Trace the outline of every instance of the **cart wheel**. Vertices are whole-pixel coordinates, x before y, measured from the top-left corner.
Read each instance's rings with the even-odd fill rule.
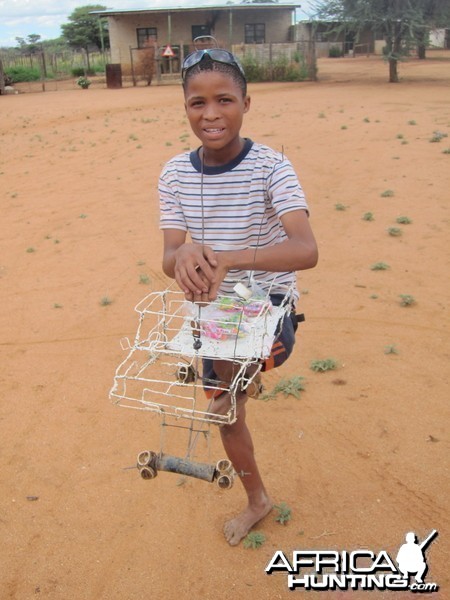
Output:
[[[147,480],[155,478],[157,475],[157,470],[149,466],[145,466],[140,469],[140,474],[143,479]]]
[[[233,471],[233,467],[231,461],[227,459],[222,459],[217,462],[216,466],[216,470],[221,474],[231,474]]]
[[[225,490],[230,489],[233,485],[234,479],[232,475],[226,474],[221,474],[217,479],[217,484],[219,488]]]
[[[196,378],[196,373],[194,369],[191,365],[187,364],[179,364],[177,371],[177,380],[181,383],[185,384],[194,382]]]
[[[144,451],[140,452],[137,458],[137,464],[138,468],[146,466],[148,466],[151,461],[154,457],[156,453],[146,450],[148,451]]]

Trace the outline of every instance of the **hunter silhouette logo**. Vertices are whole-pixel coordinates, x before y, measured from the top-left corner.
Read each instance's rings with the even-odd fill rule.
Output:
[[[288,573],[287,581],[288,589],[323,590],[349,589],[354,590],[408,590],[415,593],[430,593],[440,590],[437,583],[423,581],[428,568],[424,552],[439,533],[433,529],[422,542],[418,543],[414,532],[408,532],[405,537],[405,543],[400,546],[395,562],[385,550],[376,553],[367,549],[360,549],[352,551],[316,550],[293,550],[291,562],[282,551],[276,551],[264,571],[269,575],[277,571]],[[413,574],[415,580],[410,583],[410,578]]]
[[[423,584],[423,578],[426,573],[428,567],[424,555],[424,550],[439,533],[434,529],[420,545],[416,541],[416,537],[414,532],[407,533],[405,537],[407,542],[400,547],[396,560],[399,566],[399,568],[405,578],[408,579],[410,574],[415,574],[415,581],[420,584]]]

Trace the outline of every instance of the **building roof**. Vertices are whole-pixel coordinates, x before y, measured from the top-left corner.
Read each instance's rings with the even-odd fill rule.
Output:
[[[295,3],[262,2],[256,3],[250,3],[228,4],[215,5],[191,6],[168,6],[148,8],[114,9],[109,9],[98,11],[91,11],[91,14],[96,14],[102,16],[111,16],[129,14],[138,14],[160,12],[158,13],[177,12],[185,12],[206,11],[210,10],[219,11],[250,9],[262,8],[267,9],[289,9],[293,10],[301,8],[301,4]]]

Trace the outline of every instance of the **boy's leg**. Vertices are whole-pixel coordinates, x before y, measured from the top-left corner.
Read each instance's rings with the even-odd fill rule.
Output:
[[[220,427],[222,442],[227,455],[241,480],[247,495],[248,505],[239,515],[225,523],[224,530],[225,536],[230,545],[237,545],[255,524],[269,513],[272,507],[272,503],[265,489],[255,460],[253,442],[245,420],[246,414],[245,402],[239,408],[236,422],[231,425],[227,425]]]
[[[237,392],[236,407],[237,421],[231,425],[224,425],[220,427],[220,431],[223,445],[228,457],[232,463],[241,480],[247,495],[248,505],[239,515],[225,524],[224,530],[227,541],[232,545],[237,545],[253,526],[270,512],[272,503],[264,487],[255,459],[252,439],[245,420],[247,395],[243,392]],[[263,366],[263,370],[268,370],[282,364],[288,357],[292,351],[295,340],[295,329],[293,319],[288,315],[283,321],[280,332],[272,349],[272,355]],[[213,361],[213,371],[221,382],[231,382],[236,373],[236,365],[229,361]],[[226,414],[230,407],[230,396],[227,391],[212,401],[210,411],[217,414]],[[248,374],[252,375],[259,366],[253,364],[249,369]]]
[[[250,432],[246,423],[246,411],[245,404],[248,398],[244,392],[238,392],[236,399],[236,409],[237,419],[232,425],[223,425],[219,428],[224,449],[234,468],[241,480],[247,495],[248,504],[246,508],[236,517],[225,524],[224,530],[225,536],[230,545],[237,545],[253,526],[270,512],[272,504],[263,484],[254,455],[254,448]],[[228,361],[214,361],[214,369],[220,380],[230,382],[235,374],[236,365]],[[228,391],[212,402],[211,412],[225,414],[230,406],[230,397]],[[258,366],[252,366],[253,373]]]
[[[208,374],[212,382],[217,380],[217,387],[220,388],[228,389],[230,384],[238,372],[240,365],[230,361],[214,360],[213,367]],[[229,392],[224,392],[212,399],[208,410],[212,413],[218,415],[226,415],[231,407],[231,400]],[[236,414],[238,414],[242,405],[247,401],[247,395],[245,391],[236,390]],[[246,371],[246,376],[250,378],[254,373],[260,369],[259,364],[251,364]]]

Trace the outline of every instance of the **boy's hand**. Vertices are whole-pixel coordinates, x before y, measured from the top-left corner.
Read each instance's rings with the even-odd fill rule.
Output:
[[[220,252],[216,254],[216,260],[217,266],[213,269],[214,277],[209,287],[208,295],[209,301],[214,301],[217,297],[217,293],[219,288],[226,276],[229,270],[229,267],[225,260],[226,254],[225,252]]]
[[[174,273],[176,281],[185,294],[187,300],[191,301],[200,302],[208,301],[209,293],[211,286],[215,280],[215,269],[218,265],[216,255],[210,247],[197,244],[185,243],[178,247],[175,253],[175,258]]]

